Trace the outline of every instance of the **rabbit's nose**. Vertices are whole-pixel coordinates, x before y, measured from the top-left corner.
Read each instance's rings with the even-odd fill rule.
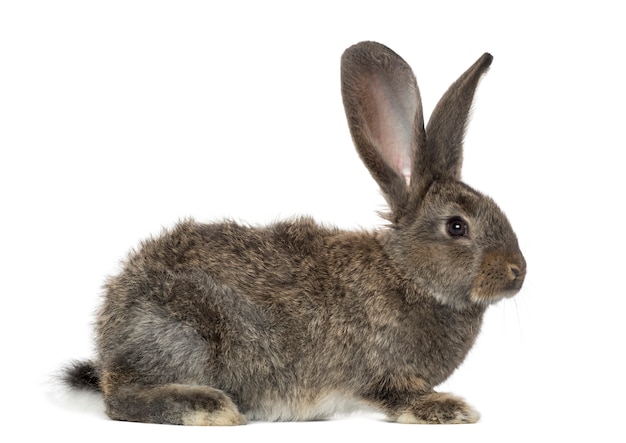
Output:
[[[517,289],[521,288],[525,277],[526,271],[526,267],[525,262],[523,258],[520,260],[516,260],[516,263],[508,263],[508,275],[510,279],[513,284]]]
[[[526,272],[526,262],[524,256],[518,248],[509,251],[506,255],[506,260],[508,267],[510,277],[513,279],[523,278]]]
[[[515,280],[519,278],[523,273],[519,266],[518,266],[514,264],[509,264],[509,274],[512,280]]]

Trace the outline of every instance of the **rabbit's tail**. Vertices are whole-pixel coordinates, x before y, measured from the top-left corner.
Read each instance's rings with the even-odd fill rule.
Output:
[[[75,389],[86,390],[94,392],[101,392],[100,382],[101,378],[99,367],[93,361],[76,361],[70,363],[63,371],[62,379],[65,384],[71,388]]]

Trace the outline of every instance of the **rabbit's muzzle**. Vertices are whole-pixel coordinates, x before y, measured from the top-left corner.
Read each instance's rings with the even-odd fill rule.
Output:
[[[510,254],[505,254],[496,251],[486,253],[481,264],[478,275],[474,282],[470,297],[473,301],[483,304],[490,304],[500,300],[499,299],[512,297],[517,294],[522,287],[526,274],[526,262],[520,251]]]

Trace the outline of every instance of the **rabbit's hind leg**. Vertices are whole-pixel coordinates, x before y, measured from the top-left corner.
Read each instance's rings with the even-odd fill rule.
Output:
[[[106,412],[112,419],[124,421],[151,423],[206,426],[215,425],[220,426],[241,425],[246,423],[246,418],[238,410],[231,398],[222,391],[211,387],[177,384],[169,384],[158,386],[146,386],[133,383],[118,385],[113,390],[105,389]]]

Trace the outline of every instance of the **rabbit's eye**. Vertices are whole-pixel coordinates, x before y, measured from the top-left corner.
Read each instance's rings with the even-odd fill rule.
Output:
[[[455,237],[468,237],[468,225],[463,219],[459,218],[453,218],[447,222],[447,231],[450,236]]]

